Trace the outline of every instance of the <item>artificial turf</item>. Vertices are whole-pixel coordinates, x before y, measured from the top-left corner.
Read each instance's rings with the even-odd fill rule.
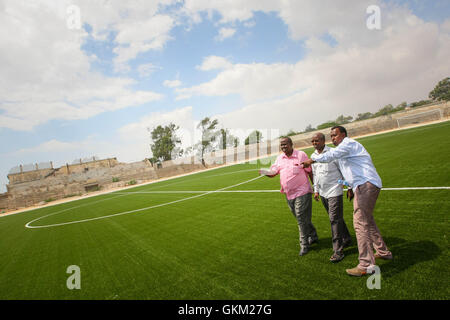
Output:
[[[321,203],[313,201],[313,218],[320,240],[307,255],[299,257],[298,228],[282,194],[276,192],[208,193],[148,193],[152,191],[206,191],[222,189],[258,177],[257,168],[269,166],[267,161],[231,166],[50,207],[46,207],[0,218],[0,299],[255,299],[449,299],[449,232],[450,190],[423,190],[381,191],[374,214],[378,226],[395,259],[391,261],[377,261],[381,271],[381,289],[367,289],[366,279],[347,276],[344,269],[356,266],[358,255],[352,222],[352,204],[345,201],[345,219],[353,238],[353,245],[345,250],[346,259],[336,264],[329,263],[329,258],[332,252],[330,223]],[[358,139],[370,152],[385,187],[433,187],[450,186],[449,139],[450,121]],[[279,178],[261,178],[225,190],[279,190]],[[75,264],[81,269],[81,290],[68,290],[66,268]],[[25,228],[26,223],[41,217],[30,226],[43,226],[97,218],[101,219],[36,229]],[[103,218],[129,211],[135,212]]]

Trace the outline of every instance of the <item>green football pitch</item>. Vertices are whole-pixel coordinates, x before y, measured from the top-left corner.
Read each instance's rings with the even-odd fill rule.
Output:
[[[111,193],[6,216],[0,217],[0,299],[184,299],[399,299],[449,299],[449,237],[450,190],[433,187],[450,187],[450,121],[442,123],[367,137],[358,139],[370,153],[386,189],[381,191],[374,214],[378,226],[395,259],[391,261],[377,261],[381,271],[381,289],[369,289],[366,284],[367,278],[349,277],[344,270],[358,264],[358,253],[353,227],[351,202],[344,202],[345,219],[353,238],[353,245],[346,249],[344,260],[336,264],[330,263],[331,250],[331,230],[328,217],[321,203],[313,201],[313,221],[320,239],[306,256],[299,257],[298,230],[296,221],[288,209],[284,195],[279,193],[279,178],[258,177],[258,168],[267,167],[274,158],[216,169]],[[67,283],[69,277],[68,266],[79,266],[81,289],[68,290]],[[428,187],[428,189],[410,189],[414,187]]]

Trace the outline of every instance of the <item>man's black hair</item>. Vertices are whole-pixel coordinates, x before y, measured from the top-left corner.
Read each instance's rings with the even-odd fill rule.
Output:
[[[292,139],[290,137],[286,136],[282,136],[280,139],[280,141],[284,139],[287,139],[292,146],[293,144]]]
[[[345,137],[347,137],[347,130],[342,126],[335,126],[331,128],[331,130],[335,129],[339,129],[340,132],[345,134]]]

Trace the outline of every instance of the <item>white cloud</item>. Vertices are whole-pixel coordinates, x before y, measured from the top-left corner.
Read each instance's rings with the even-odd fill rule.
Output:
[[[178,99],[184,99],[192,97],[194,95],[219,96],[223,96],[231,94],[240,94],[245,100],[250,102],[274,97],[285,94],[291,93],[300,89],[293,80],[295,69],[293,65],[285,64],[272,64],[254,63],[252,64],[235,64],[221,72],[213,80],[193,87],[177,89]],[[205,66],[202,70],[208,70]]]
[[[219,23],[226,23],[238,21],[243,22],[249,20],[254,17],[254,12],[257,11],[268,12],[278,10],[280,1],[266,0],[236,0],[232,1],[212,0],[185,0],[183,10],[185,14],[191,17],[193,21],[197,23],[201,21],[200,13],[207,12],[209,17],[211,18],[214,12],[218,12],[222,17]],[[286,2],[285,0],[280,2]]]
[[[65,8],[69,2],[49,2],[5,1],[2,9],[0,8],[0,48],[0,91],[0,126],[16,130],[31,130],[36,126],[55,119],[71,120],[88,118],[100,113],[129,107],[161,99],[163,95],[149,91],[135,91],[130,88],[136,82],[128,78],[109,78],[92,71],[90,64],[93,58],[80,49],[87,35],[83,30],[69,29],[66,24]]]
[[[81,10],[81,15],[84,22],[92,26],[94,37],[98,39],[104,39],[106,34],[113,30],[120,32],[123,31],[122,37],[127,38],[127,30],[129,31],[140,22],[144,22],[150,17],[158,15],[158,10],[160,6],[175,4],[179,0],[154,0],[150,1],[144,0],[125,1],[119,0],[92,0],[88,1],[80,0],[67,0],[65,1],[79,6]],[[141,39],[146,36],[140,35]],[[142,32],[145,30],[136,30]],[[133,35],[128,36],[133,37]]]
[[[177,79],[175,80],[165,80],[163,83],[164,86],[172,88],[178,87],[182,85],[181,81]]]
[[[149,64],[142,64],[138,66],[137,70],[139,74],[140,77],[142,78],[150,76],[152,73],[161,68],[156,66],[151,63],[147,63]]]
[[[202,64],[199,66],[197,66],[197,69],[204,71],[215,70],[226,69],[230,69],[228,68],[232,67],[232,63],[225,58],[224,57],[214,56],[209,56],[205,58],[204,57]]]
[[[67,151],[72,150],[78,145],[79,146],[78,142],[77,144],[66,142],[64,142],[54,139],[51,140],[47,141],[36,146],[28,148],[22,148],[15,152],[17,154],[21,154],[23,155],[37,153],[63,152]]]
[[[224,28],[226,27],[219,29],[219,33],[215,38],[215,40],[220,42],[225,40],[226,39],[231,37],[236,33],[236,29],[232,28]]]
[[[256,26],[256,22],[252,20],[252,21],[245,22],[243,25],[248,28],[252,28]]]
[[[355,38],[355,43],[350,43],[344,32],[340,37],[341,41],[332,46],[316,37],[309,37],[305,43],[308,50],[305,58],[294,64],[283,63],[265,64],[261,63],[243,64],[234,64],[229,68],[222,71],[213,79],[195,86],[177,89],[179,99],[189,98],[195,95],[220,96],[238,94],[247,102],[247,106],[238,111],[217,115],[226,127],[233,128],[261,127],[293,129],[298,131],[303,129],[309,124],[316,125],[325,121],[334,119],[342,113],[353,116],[366,111],[373,112],[390,103],[395,105],[404,101],[411,102],[427,98],[429,92],[437,82],[450,74],[450,67],[447,61],[450,54],[450,34],[446,28],[447,22],[440,25],[423,21],[402,8],[393,8],[385,19],[385,27],[373,34],[373,38],[361,39]]]
[[[174,25],[174,20],[170,16],[164,15],[156,15],[146,20],[133,22],[126,21],[117,26],[119,31],[115,39],[115,41],[120,45],[113,50],[117,55],[117,56],[114,60],[116,71],[128,71],[129,67],[127,63],[131,60],[137,57],[137,54],[151,50],[158,50],[163,48],[166,42],[173,38],[169,34]]]
[[[90,136],[81,140],[71,141],[63,141],[56,139],[49,140],[32,147],[23,148],[8,154],[8,156],[19,159],[23,163],[34,163],[52,161],[55,168],[63,165],[67,163],[71,163],[77,159],[82,159],[94,156],[105,158],[114,157],[116,153],[117,144],[109,141],[100,140],[95,136]],[[24,159],[30,159],[28,161]]]

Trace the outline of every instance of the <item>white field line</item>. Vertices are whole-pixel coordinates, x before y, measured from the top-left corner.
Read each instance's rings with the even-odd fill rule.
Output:
[[[192,199],[201,197],[209,194],[218,192],[238,186],[253,181],[264,176],[258,176],[258,177],[230,186],[226,187],[216,190],[211,191],[207,191],[204,193],[197,195],[177,200],[170,202],[152,206],[138,209],[109,215],[99,217],[80,220],[73,221],[62,223],[48,225],[38,226],[30,226],[34,222],[40,220],[46,217],[61,213],[68,210],[77,208],[82,206],[75,207],[40,217],[29,222],[24,226],[27,228],[45,228],[66,225],[91,221],[97,220],[123,215],[142,211],[146,210],[165,206]],[[118,195],[123,196],[130,193]],[[102,201],[109,200],[107,199],[103,199]]]
[[[406,187],[402,188],[401,187],[397,188],[382,188],[381,190],[395,191],[398,190],[443,190],[450,190],[450,187]]]

